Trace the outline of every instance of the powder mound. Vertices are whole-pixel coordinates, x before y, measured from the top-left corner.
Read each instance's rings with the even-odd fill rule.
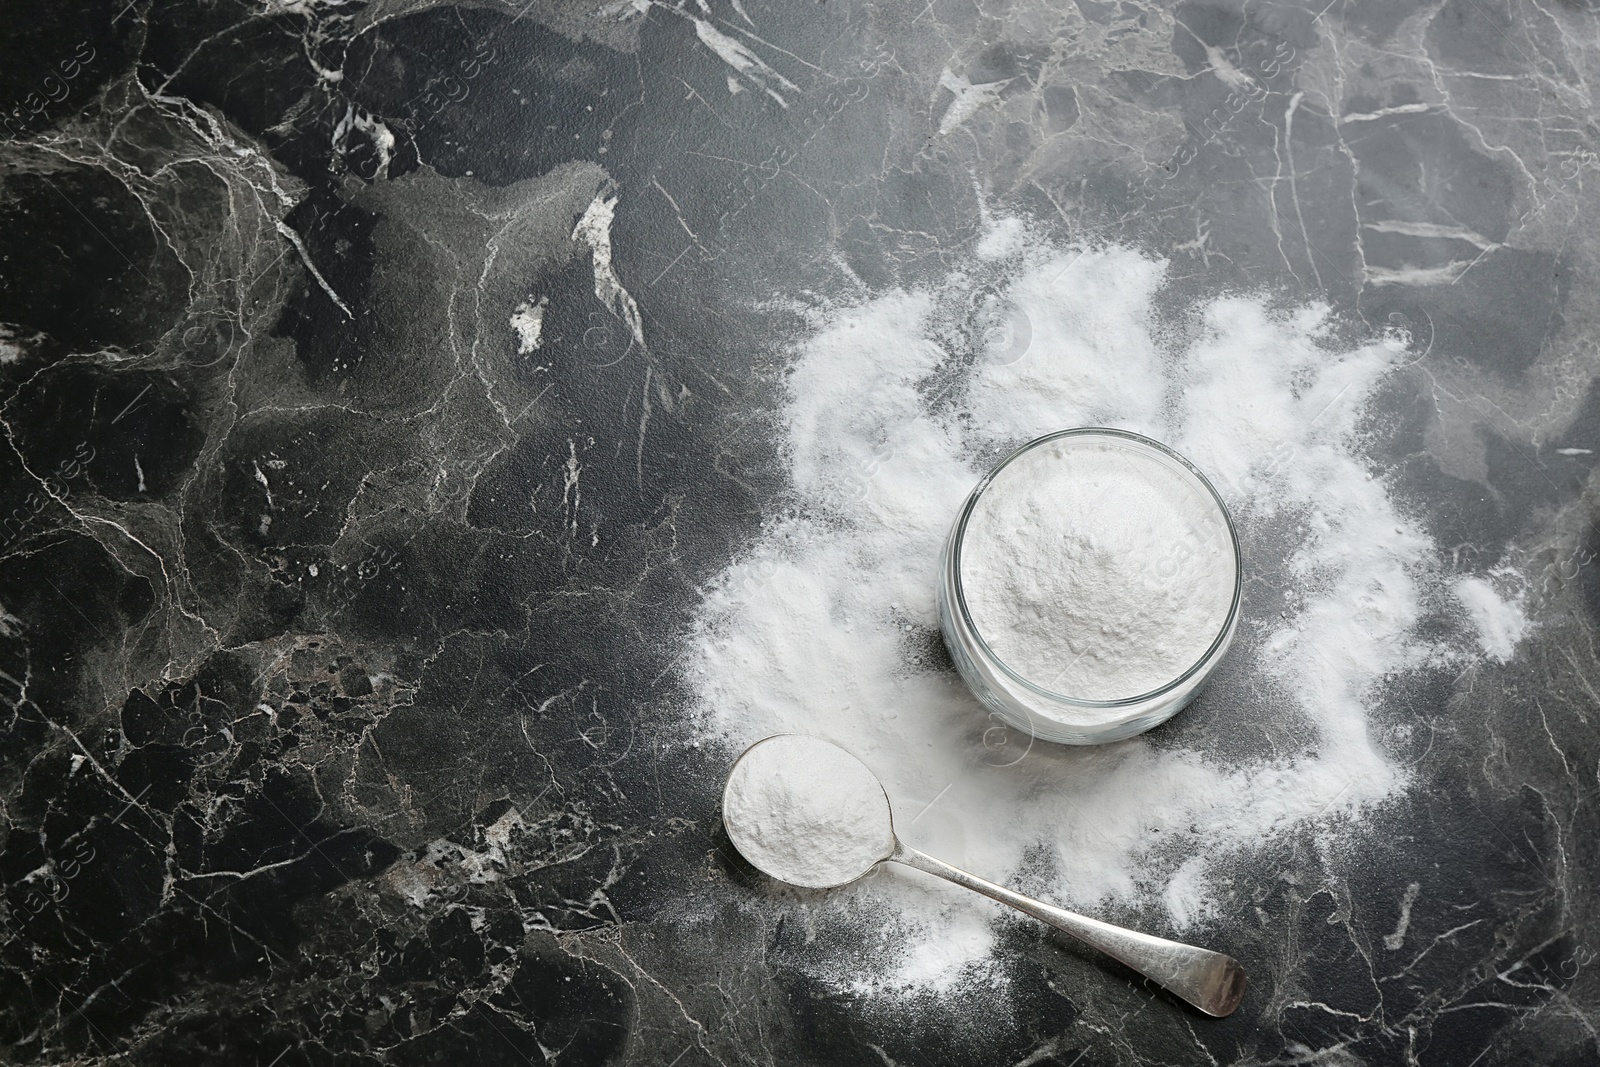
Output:
[[[728,835],[743,856],[760,870],[791,884],[814,888],[834,887],[859,877],[885,856],[892,841],[890,808],[881,786],[872,772],[849,752],[815,737],[787,735],[767,739],[752,747],[734,766],[724,792],[723,815]]]
[[[1020,676],[1045,689],[1083,700],[1112,701],[1149,693],[1178,678],[1208,652],[1227,619],[1236,583],[1236,564],[1222,511],[1202,486],[1132,442],[1089,436],[1064,438],[1033,448],[1007,463],[981,495],[966,524],[961,549],[961,583],[974,626],[998,658]]]
[[[795,507],[770,517],[757,541],[706,590],[684,665],[698,737],[736,750],[774,733],[820,734],[837,740],[875,770],[894,806],[899,839],[968,870],[1084,912],[1159,909],[1175,933],[1214,922],[1253,923],[1251,887],[1237,882],[1235,862],[1280,834],[1312,834],[1326,855],[1364,832],[1363,815],[1407,787],[1408,769],[1383,747],[1412,712],[1382,706],[1394,676],[1472,652],[1422,622],[1425,604],[1453,601],[1444,554],[1365,457],[1366,406],[1404,354],[1383,343],[1339,344],[1322,305],[1286,309],[1247,294],[1198,298],[1172,329],[1166,263],[1131,249],[1061,247],[1007,222],[1005,238],[924,287],[809,309],[809,328],[794,342],[780,417]],[[1215,484],[1255,558],[1230,663],[1187,709],[1152,735],[1084,749],[1032,740],[991,720],[942,657],[929,654],[938,637],[937,590],[944,539],[966,497],[995,460],[1036,437],[1072,426],[1119,426],[1171,444]],[[817,978],[846,989],[971,990],[970,976],[990,963],[995,911],[958,888],[887,864],[806,913],[819,932],[807,961]],[[1002,353],[985,339],[996,318],[1021,324]],[[1486,626],[1505,646],[1516,628]]]

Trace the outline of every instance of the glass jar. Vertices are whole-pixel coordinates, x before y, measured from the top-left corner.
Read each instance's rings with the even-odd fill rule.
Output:
[[[1242,586],[1242,562],[1236,530],[1227,509],[1211,483],[1187,460],[1162,444],[1133,432],[1104,428],[1082,428],[1059,431],[1030,441],[1002,461],[972,490],[956,518],[944,545],[938,603],[943,638],[961,676],[980,701],[1008,724],[1035,737],[1064,744],[1099,744],[1131,737],[1166,721],[1193,698],[1224,656],[1236,631]],[[1021,456],[1066,438],[1090,438],[1103,447],[1127,451],[1132,459],[1160,464],[1215,503],[1225,540],[1218,550],[1231,555],[1233,570],[1232,598],[1223,622],[1200,657],[1182,673],[1147,693],[1111,700],[1085,699],[1047,689],[1020,675],[997,656],[973,623],[963,587],[961,553],[968,522],[985,491]]]

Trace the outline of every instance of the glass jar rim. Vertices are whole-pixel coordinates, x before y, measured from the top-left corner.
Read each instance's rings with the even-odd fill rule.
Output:
[[[1078,707],[1102,709],[1126,708],[1160,698],[1188,682],[1211,661],[1230,634],[1241,605],[1243,566],[1238,534],[1230,511],[1210,480],[1187,458],[1158,441],[1136,432],[1110,427],[1078,427],[1051,432],[1025,442],[994,466],[969,493],[953,530],[951,554],[952,584],[956,606],[965,627],[986,657],[1009,679],[1027,690],[1051,700]],[[1233,591],[1228,612],[1209,646],[1184,672],[1152,691],[1112,700],[1090,700],[1047,689],[1021,675],[993,650],[972,618],[966,600],[961,564],[961,555],[968,522],[984,492],[1011,463],[1033,449],[1064,437],[1104,436],[1152,449],[1159,455],[1175,461],[1204,488],[1221,513],[1232,550],[1234,565]]]

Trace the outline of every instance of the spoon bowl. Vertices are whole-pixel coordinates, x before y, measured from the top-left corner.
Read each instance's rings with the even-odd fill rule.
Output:
[[[756,742],[735,761],[724,787],[722,813],[728,837],[748,862],[772,878],[805,888],[832,889],[853,882],[885,861],[893,861],[951,881],[1031,915],[1109,955],[1211,1016],[1227,1016],[1239,1006],[1247,979],[1241,965],[1227,955],[1133,931],[1079,915],[989,882],[908,846],[896,839],[888,796],[872,771],[853,754],[820,738],[785,733]]]
[[[857,880],[892,855],[896,843],[889,800],[877,776],[853,754],[820,738],[793,734],[772,736],[751,746],[734,763],[724,787],[722,810],[725,829],[738,851],[762,873],[789,884],[814,889],[836,888]],[[794,788],[788,770],[805,767],[803,788]]]

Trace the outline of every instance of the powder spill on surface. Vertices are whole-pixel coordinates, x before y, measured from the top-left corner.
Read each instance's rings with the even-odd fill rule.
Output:
[[[1386,675],[1461,655],[1460,647],[1417,636],[1424,598],[1449,601],[1436,547],[1363,463],[1356,429],[1366,402],[1401,354],[1377,344],[1342,350],[1330,341],[1324,308],[1275,313],[1260,299],[1229,295],[1195,305],[1196,337],[1160,344],[1152,307],[1165,281],[1165,264],[1128,249],[1062,250],[1002,223],[974,261],[933,287],[812,311],[812,333],[797,345],[782,414],[796,506],[771,520],[756,545],[705,592],[688,666],[700,736],[736,750],[771,732],[817,733],[856,753],[885,783],[902,839],[953,863],[1087,911],[1121,906],[1163,909],[1177,933],[1247,907],[1214,872],[1275,834],[1308,827],[1325,834],[1358,833],[1361,814],[1405,787],[1406,774],[1374,744],[1368,713]],[[1285,589],[1269,615],[1245,618],[1228,685],[1217,679],[1200,701],[1217,707],[1211,730],[1244,708],[1284,725],[1283,753],[1227,757],[1192,733],[1199,712],[1188,708],[1159,734],[1081,750],[1047,743],[986,749],[995,724],[930,648],[937,639],[935,593],[941,542],[965,496],[998,455],[1044,432],[1079,425],[1119,425],[1168,443],[1209,474],[1250,543],[1287,543],[1271,560],[1246,561]],[[844,987],[940,991],[992,964],[994,909],[913,872],[880,871],[836,894],[824,921],[897,929],[896,945],[861,959],[815,959],[818,978]],[[1020,359],[990,363],[960,317],[998,274],[1000,294],[1027,320],[1032,342]]]
[[[1466,610],[1478,634],[1480,648],[1485,655],[1498,662],[1507,662],[1530,625],[1523,612],[1523,593],[1502,597],[1490,580],[1483,577],[1469,576],[1459,579],[1454,586],[1455,594]]]
[[[1079,699],[1110,701],[1152,692],[1186,672],[1209,650],[1229,615],[1237,572],[1224,516],[1212,497],[1192,476],[1147,453],[1144,447],[1106,436],[1072,436],[1041,445],[1008,462],[979,498],[965,527],[961,551],[961,582],[973,624],[995,655],[1013,671],[1041,687]],[[1124,713],[1120,708],[1099,712],[1109,721]]]

